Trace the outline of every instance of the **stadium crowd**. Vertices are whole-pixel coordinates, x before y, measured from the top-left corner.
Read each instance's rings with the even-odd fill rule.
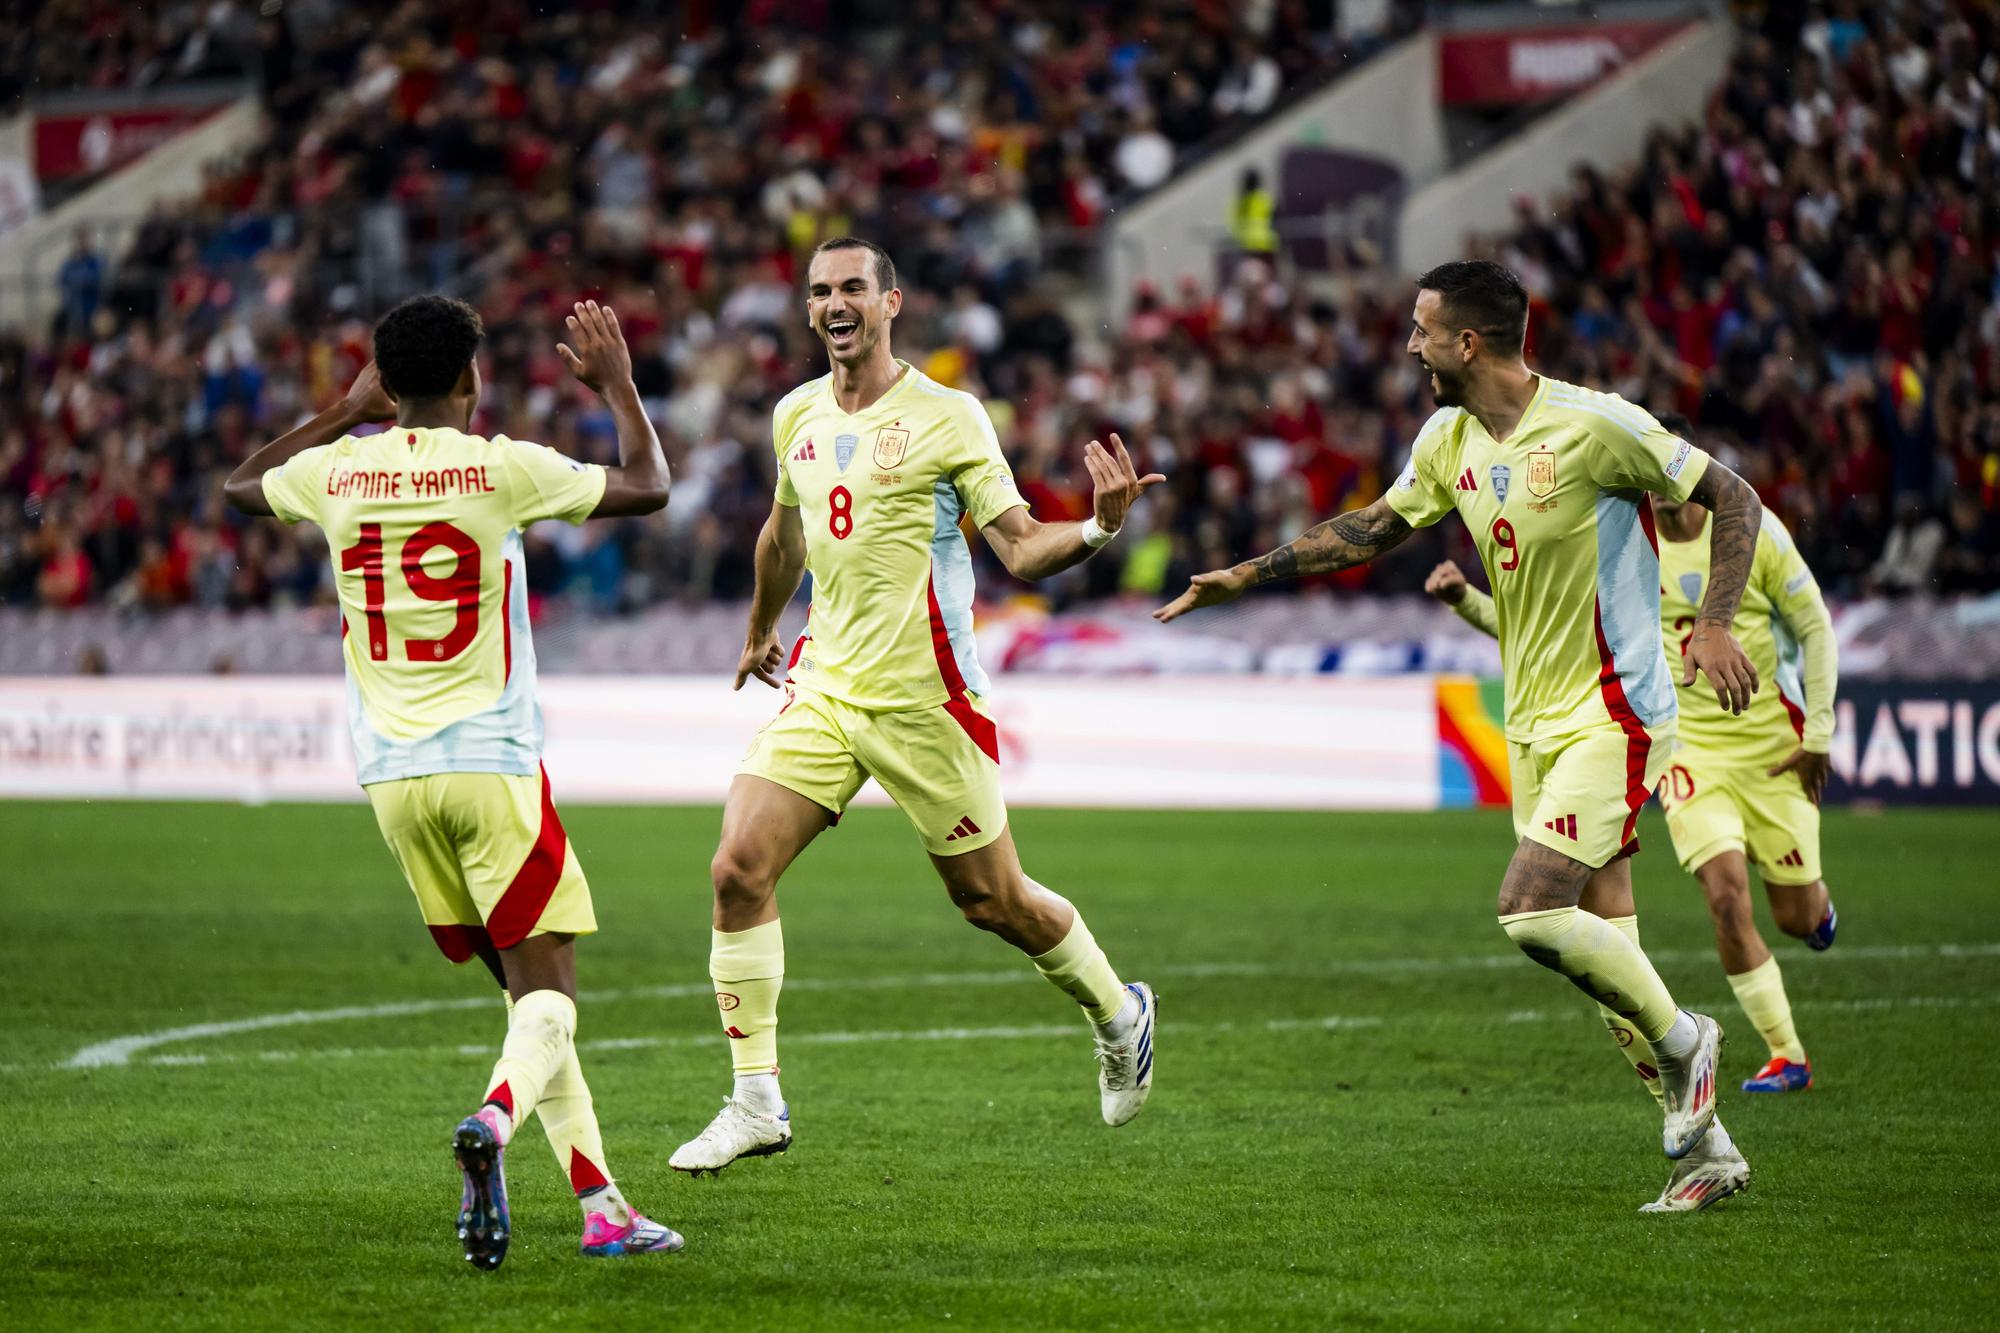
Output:
[[[1154,594],[1191,571],[1257,552],[1347,504],[1366,502],[1390,475],[1431,407],[1404,351],[1408,285],[1365,253],[1341,255],[1334,275],[1254,259],[1212,291],[1192,280],[1138,293],[1121,328],[1078,328],[1052,253],[1064,237],[1087,242],[1109,198],[1154,184],[1180,156],[1358,49],[1334,38],[1328,5],[934,7],[904,49],[886,47],[865,3],[747,6],[670,42],[633,39],[606,9],[316,7],[325,21],[261,26],[261,57],[274,112],[271,137],[239,161],[217,165],[202,196],[152,217],[113,259],[80,240],[47,338],[0,338],[0,603],[237,606],[325,599],[316,535],[228,520],[216,481],[245,451],[328,399],[366,358],[369,315],[408,289],[456,289],[476,300],[489,328],[482,426],[606,460],[608,419],[566,382],[553,348],[568,301],[607,299],[632,338],[642,387],[675,466],[675,501],[660,518],[531,534],[530,590],[604,608],[747,593],[751,539],[769,506],[771,402],[822,364],[797,302],[800,256],[824,236],[857,230],[896,249],[910,298],[896,346],[937,378],[986,394],[1024,490],[1044,516],[1087,512],[1084,440],[1115,429],[1173,479],[1142,506],[1144,527],[1055,590]],[[1975,6],[1850,5],[1748,36],[1704,123],[1655,137],[1642,161],[1613,177],[1582,171],[1563,198],[1522,202],[1521,226],[1481,243],[1520,272],[1535,298],[1532,361],[1552,373],[1694,415],[1706,437],[1758,485],[1836,594],[2000,588],[2000,73],[1989,16]],[[1409,589],[1462,535],[1446,524],[1338,586]],[[783,9],[797,21],[780,38],[758,11]]]

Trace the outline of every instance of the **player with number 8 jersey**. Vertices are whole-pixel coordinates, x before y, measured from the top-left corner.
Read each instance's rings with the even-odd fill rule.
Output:
[[[342,644],[357,774],[436,943],[454,964],[479,957],[504,988],[510,1014],[508,1034],[479,1108],[457,1125],[451,1144],[463,1181],[457,1232],[467,1260],[488,1271],[502,1263],[512,1234],[501,1156],[517,1125],[536,1112],[584,1211],[583,1253],[593,1257],[674,1251],[681,1237],[630,1208],[610,1176],[589,1091],[576,1056],[573,937],[597,929],[588,888],[541,769],[541,731],[520,532],[536,520],[651,513],[667,503],[666,460],[631,381],[630,360],[613,313],[592,303],[577,305],[561,353],[578,379],[603,395],[618,428],[620,466],[580,464],[542,446],[470,433],[482,386],[475,356],[484,329],[470,305],[431,295],[401,303],[376,326],[375,355],[344,400],[249,457],[225,484],[227,499],[242,511],[319,524],[327,538],[342,615]],[[358,435],[355,428],[393,416],[394,427]]]
[[[778,1081],[777,1009],[787,957],[775,892],[779,876],[837,819],[871,777],[902,807],[965,919],[1012,944],[1088,1015],[1097,1047],[1101,1117],[1112,1126],[1129,1122],[1150,1096],[1154,999],[1145,983],[1123,984],[1073,904],[1025,875],[1006,820],[997,729],[980,702],[989,687],[972,641],[973,564],[962,519],[968,518],[1011,573],[1032,581],[1080,564],[1115,536],[1135,499],[1163,476],[1140,476],[1118,437],[1088,445],[1083,456],[1095,486],[1089,521],[1038,523],[1019,494],[984,406],[972,395],[938,384],[892,354],[890,329],[903,301],[892,258],[873,242],[839,236],[816,248],[806,272],[806,319],[826,350],[832,371],[782,397],[772,418],[777,471],[771,514],[758,538],[751,615],[734,685],[753,677],[784,692],[782,705],[752,741],[730,788],[711,874],[713,899],[710,975],[733,1057],[734,1087],[710,1125],[671,1155],[669,1166],[693,1174],[720,1171],[739,1159],[787,1152],[794,1129]],[[814,579],[807,628],[785,663],[777,622],[809,569]]]

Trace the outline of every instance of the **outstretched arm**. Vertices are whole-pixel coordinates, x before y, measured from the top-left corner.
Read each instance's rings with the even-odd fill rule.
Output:
[[[1292,542],[1255,559],[1226,569],[1195,575],[1187,591],[1152,615],[1163,624],[1198,608],[1230,602],[1249,588],[1282,579],[1335,571],[1365,562],[1400,544],[1412,531],[1411,525],[1389,504],[1386,495],[1361,510],[1345,513],[1314,526]]]
[[[558,352],[575,377],[603,398],[613,416],[619,443],[620,465],[605,468],[605,490],[591,517],[645,515],[665,508],[669,498],[670,476],[667,461],[653,425],[647,417],[633,379],[630,353],[613,309],[591,301],[576,303],[565,325],[576,346],[558,343]]]
[[[808,548],[798,507],[775,501],[757,540],[754,559],[755,578],[751,613],[744,646],[732,687],[739,690],[750,675],[775,689],[782,685],[783,650],[777,635],[778,618],[798,588],[806,566]]]
[[[1012,575],[1025,581],[1037,581],[1081,563],[1118,533],[1131,506],[1145,490],[1166,480],[1162,474],[1152,473],[1141,478],[1118,433],[1111,434],[1112,450],[1093,440],[1085,448],[1085,462],[1094,483],[1094,511],[1091,521],[1043,523],[1034,519],[1024,505],[1015,504],[981,528],[988,543]]]
[[[263,478],[269,470],[281,466],[303,451],[332,443],[366,422],[393,418],[397,408],[383,389],[375,362],[371,360],[359,373],[344,398],[250,455],[234,470],[223,486],[226,501],[235,509],[246,514],[271,516],[274,512],[264,491]]]
[[[1759,687],[1757,671],[1731,632],[1731,625],[1751,572],[1762,508],[1753,487],[1724,465],[1712,459],[1687,497],[1712,511],[1709,584],[1686,652],[1686,670],[1682,684],[1692,684],[1698,671],[1706,675],[1718,701],[1732,715],[1742,713]]]

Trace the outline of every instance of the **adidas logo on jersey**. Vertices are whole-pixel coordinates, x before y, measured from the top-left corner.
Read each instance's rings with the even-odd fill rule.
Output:
[[[809,437],[792,455],[792,461],[816,461],[816,455],[813,441]]]
[[[1574,841],[1578,839],[1576,815],[1570,814],[1545,822],[1545,828],[1563,835]]]
[[[962,817],[952,833],[947,836],[946,841],[948,842],[975,835],[981,832],[980,828],[968,817]]]
[[[1475,474],[1468,466],[1456,484],[1455,489],[1461,491],[1476,492],[1478,488]]]

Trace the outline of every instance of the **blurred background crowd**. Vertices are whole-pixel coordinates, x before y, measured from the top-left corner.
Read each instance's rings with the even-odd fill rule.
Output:
[[[1411,287],[1382,257],[1350,244],[1325,274],[1297,274],[1241,199],[1215,203],[1242,254],[1228,270],[1138,290],[1117,326],[1083,320],[1075,295],[1107,212],[1407,29],[1416,7],[1392,3],[1367,33],[1341,28],[1327,3],[897,5],[892,27],[871,3],[680,4],[652,38],[633,40],[628,6],[286,4],[278,17],[221,0],[157,8],[58,2],[0,19],[0,103],[32,87],[124,87],[245,70],[259,75],[272,126],[254,150],[214,165],[201,196],[157,210],[119,254],[78,235],[51,326],[0,339],[0,604],[242,607],[314,603],[331,597],[318,534],[225,515],[218,482],[242,456],[339,393],[368,355],[369,319],[402,294],[439,288],[473,299],[488,323],[480,426],[605,462],[616,454],[609,416],[566,378],[553,348],[570,301],[595,296],[618,309],[676,472],[673,504],[657,518],[530,534],[530,592],[603,610],[746,595],[752,537],[770,506],[770,405],[825,364],[802,316],[802,257],[825,236],[855,232],[891,246],[909,299],[895,332],[897,350],[936,378],[985,395],[1024,492],[1045,519],[1088,512],[1082,444],[1115,429],[1172,483],[1149,497],[1127,539],[1047,592],[1058,600],[1161,593],[1193,571],[1258,553],[1379,492],[1432,406],[1404,351]],[[1642,159],[1609,176],[1581,170],[1561,197],[1519,200],[1517,229],[1467,244],[1514,267],[1532,292],[1531,364],[1695,419],[1702,438],[1753,481],[1834,594],[1949,595],[2000,587],[2000,47],[1985,6],[1840,1],[1833,8],[1773,6],[1756,21],[1698,127],[1656,134]],[[1339,588],[1408,591],[1440,554],[1470,554],[1458,524],[1443,524],[1382,564],[1327,580]],[[984,591],[1006,596],[1005,575],[989,560]]]

